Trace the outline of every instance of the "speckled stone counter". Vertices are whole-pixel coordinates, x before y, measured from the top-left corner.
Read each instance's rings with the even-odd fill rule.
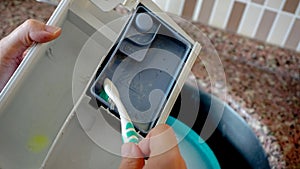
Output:
[[[201,31],[207,35],[218,52],[223,65],[226,77],[227,97],[223,99],[236,110],[247,122],[257,135],[268,155],[272,168],[300,168],[300,63],[300,54],[292,51],[283,49],[262,43],[203,25],[198,23],[194,23]],[[33,18],[43,21],[47,20],[56,7],[29,0],[0,0],[0,38],[5,36],[26,19]],[[210,91],[210,80],[200,59],[193,67],[193,72],[199,79],[200,83],[205,90]],[[191,35],[197,40],[197,30],[191,28],[183,23],[178,23]]]
[[[299,122],[300,110],[300,54],[295,52],[268,45],[246,38],[217,30],[203,25],[197,24],[201,31],[208,35],[218,52],[222,62],[226,76],[228,95],[226,102],[234,108],[247,122],[253,129],[257,135],[269,157],[270,164],[274,168],[300,168],[300,120]],[[204,72],[201,63],[194,66],[194,71],[198,72],[198,77],[209,84],[208,76],[199,72]]]

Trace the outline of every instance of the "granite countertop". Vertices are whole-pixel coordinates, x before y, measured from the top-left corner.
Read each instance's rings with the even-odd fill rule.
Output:
[[[265,150],[272,168],[300,168],[300,123],[299,119],[300,113],[300,54],[293,51],[280,48],[216,29],[198,23],[194,23],[211,41],[218,53],[224,68],[226,77],[227,97],[223,99],[237,111],[247,122],[257,135]],[[0,15],[1,19],[0,30],[0,38],[2,38],[24,21],[29,18],[34,18],[46,22],[55,8],[55,7],[32,0],[2,0],[0,3]],[[210,82],[202,62],[199,59],[193,67],[193,72],[198,78],[203,88],[210,92],[209,86]],[[195,30],[183,23],[179,23],[193,38],[197,39],[199,34],[199,30]]]
[[[217,29],[206,26],[199,23],[192,23],[209,38],[217,51],[222,62],[226,77],[227,97],[223,99],[240,114],[254,131],[261,142],[268,156],[269,161],[272,168],[300,168],[300,123],[299,119],[300,111],[300,53],[270,45]],[[193,66],[193,71],[199,79],[203,89],[211,93],[210,80],[203,64],[199,61]],[[201,39],[202,35],[188,24],[179,22],[183,29],[187,31],[195,39]]]

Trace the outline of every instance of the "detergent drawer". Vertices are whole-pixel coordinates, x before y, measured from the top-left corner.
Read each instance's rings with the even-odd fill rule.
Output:
[[[25,168],[40,168],[48,153],[55,139],[89,80],[102,58],[114,42],[123,25],[127,21],[125,17],[114,23],[109,23],[113,28],[108,28],[109,19],[120,18],[119,14],[115,12],[107,13],[102,12],[89,1],[79,1],[64,1],[57,9],[49,21],[49,24],[56,25],[62,27],[62,34],[58,39],[50,43],[35,46],[29,51],[27,56],[1,94],[0,107],[0,168],[4,169]],[[97,32],[103,25],[106,25],[106,29]],[[76,69],[82,65],[87,65],[82,69]],[[89,40],[94,42],[86,45]],[[96,39],[89,38],[93,35]]]
[[[114,154],[119,154],[121,142],[119,128],[119,119],[112,115],[111,111],[102,105],[95,106],[96,97],[92,94],[90,90],[96,79],[99,70],[120,38],[138,5],[143,6],[152,11],[158,12],[157,17],[183,39],[189,47],[188,57],[195,58],[201,48],[199,44],[195,42],[166,15],[150,1],[141,1],[135,4],[128,4],[127,9],[130,13],[124,14],[114,10],[104,11],[97,3],[86,0],[63,0],[59,5],[49,20],[48,24],[62,27],[62,34],[58,39],[50,43],[34,45],[3,90],[0,95],[0,168],[4,169],[19,168],[87,168],[97,168],[101,161],[91,158],[102,154],[108,167],[116,168],[120,158]],[[184,78],[189,71],[176,74],[177,79],[172,85],[172,94],[167,94],[172,97],[168,98],[165,110],[171,109],[184,82]],[[193,61],[188,62],[180,69],[188,68],[192,65]],[[106,147],[101,146],[103,141],[108,142],[114,140]],[[158,122],[163,123],[167,117],[167,112]],[[108,153],[108,148],[113,145],[113,153]],[[63,159],[67,159],[75,163],[65,163]],[[108,124],[103,127],[104,122]]]

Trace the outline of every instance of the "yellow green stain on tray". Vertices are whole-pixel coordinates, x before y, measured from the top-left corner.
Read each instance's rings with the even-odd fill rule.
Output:
[[[35,135],[33,136],[29,139],[27,147],[31,152],[38,153],[42,151],[48,146],[49,142],[49,138],[47,136],[43,135]]]

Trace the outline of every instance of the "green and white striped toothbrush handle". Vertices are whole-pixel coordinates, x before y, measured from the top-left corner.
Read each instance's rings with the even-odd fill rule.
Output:
[[[124,143],[132,142],[137,144],[139,141],[137,132],[136,132],[134,127],[132,123],[133,122],[128,122],[128,121],[121,118],[121,125],[123,125],[122,128],[122,138]]]

